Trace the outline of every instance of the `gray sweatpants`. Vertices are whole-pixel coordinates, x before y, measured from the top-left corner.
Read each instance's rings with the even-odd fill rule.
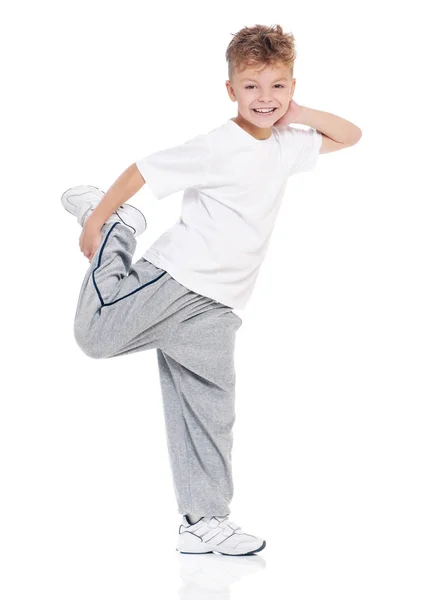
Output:
[[[108,358],[156,348],[166,428],[169,456],[179,513],[206,516],[230,514],[229,504],[233,496],[233,486],[231,456],[235,415],[235,377],[234,354],[236,333],[243,321],[230,307],[188,289],[174,279],[170,274],[143,258],[132,264],[136,241],[132,231],[120,222],[106,222],[102,228],[103,239],[91,262],[81,287],[74,324],[75,339],[82,351],[91,358]]]

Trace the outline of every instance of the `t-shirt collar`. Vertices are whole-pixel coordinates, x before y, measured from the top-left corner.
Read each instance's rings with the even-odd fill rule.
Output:
[[[249,139],[251,140],[252,144],[263,144],[263,145],[269,142],[269,144],[274,137],[274,133],[273,128],[272,126],[272,132],[269,138],[263,139],[261,140],[257,139],[245,130],[235,122],[231,119],[228,120],[228,121],[234,129],[239,131],[239,132],[246,140]]]

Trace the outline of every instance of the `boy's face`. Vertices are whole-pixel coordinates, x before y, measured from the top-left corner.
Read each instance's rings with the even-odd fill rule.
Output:
[[[259,71],[252,68],[247,68],[235,72],[232,83],[227,79],[226,86],[231,99],[238,102],[238,115],[236,119],[237,123],[255,136],[261,138],[268,137],[273,124],[286,113],[295,88],[296,79],[291,77],[288,67],[278,65],[274,67],[267,67]],[[253,108],[272,108],[276,109],[268,115],[262,115],[255,112]]]

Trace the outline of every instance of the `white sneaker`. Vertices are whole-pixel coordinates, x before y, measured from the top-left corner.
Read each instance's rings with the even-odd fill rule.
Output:
[[[244,533],[238,525],[229,520],[228,516],[222,516],[204,517],[192,525],[188,520],[187,516],[184,514],[179,530],[179,536],[177,548],[180,553],[189,554],[220,553],[226,555],[232,555],[236,556],[249,555],[256,553],[264,549],[266,545],[266,541],[256,536]]]
[[[61,197],[61,201],[66,210],[77,217],[77,221],[82,227],[86,219],[95,208],[105,194],[103,190],[91,185],[80,185],[69,189],[64,192]],[[120,222],[126,225],[132,229],[135,236],[142,234],[146,229],[146,220],[142,212],[132,205],[125,203],[116,210],[107,220],[107,222]]]

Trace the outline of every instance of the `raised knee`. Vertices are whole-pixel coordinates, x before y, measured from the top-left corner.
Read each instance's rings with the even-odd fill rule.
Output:
[[[105,348],[100,344],[96,343],[98,342],[75,322],[74,329],[74,336],[77,344],[84,354],[91,358],[96,359],[106,358]]]

